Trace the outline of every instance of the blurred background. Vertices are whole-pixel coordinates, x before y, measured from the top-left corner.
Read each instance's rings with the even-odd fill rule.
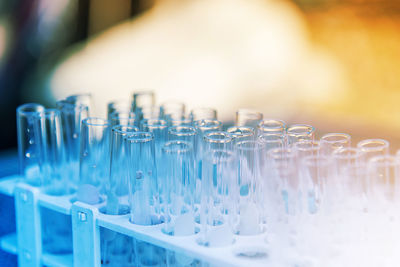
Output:
[[[38,0],[24,1],[0,1],[0,116],[3,127],[0,133],[0,151],[9,153],[16,148],[15,110],[18,105],[28,102],[38,102],[52,108],[56,100],[75,93],[90,92],[95,98],[97,116],[105,116],[106,103],[112,100],[130,97],[134,89],[154,88],[159,103],[168,100],[181,100],[188,104],[188,109],[199,106],[210,106],[218,109],[220,119],[226,122],[234,120],[234,111],[245,106],[264,112],[264,117],[282,119],[289,123],[308,123],[314,125],[319,133],[332,132],[348,132],[356,139],[379,137],[391,140],[392,148],[397,150],[400,136],[400,67],[400,2],[389,0],[222,0]]]

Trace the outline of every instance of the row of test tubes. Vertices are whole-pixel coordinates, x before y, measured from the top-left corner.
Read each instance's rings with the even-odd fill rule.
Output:
[[[382,208],[393,205],[399,196],[400,163],[397,156],[389,154],[389,143],[381,139],[366,139],[352,146],[350,135],[343,133],[329,133],[316,140],[314,127],[303,124],[286,125],[284,121],[263,118],[263,114],[252,110],[241,109],[236,112],[235,126],[228,127],[218,120],[216,110],[209,108],[193,109],[187,116],[185,104],[178,102],[167,102],[158,106],[152,91],[136,92],[132,101],[116,101],[108,104],[107,118],[91,117],[92,97],[88,94],[70,96],[56,103],[56,109],[47,109],[38,104],[24,104],[17,109],[19,159],[21,170],[26,182],[34,186],[39,186],[44,193],[57,196],[72,195],[72,200],[101,206],[100,211],[109,215],[129,214],[130,223],[141,225],[162,224],[162,234],[177,236],[198,235],[197,242],[200,246],[217,247],[233,245],[236,235],[266,235],[265,242],[269,244],[271,235],[283,235],[288,242],[301,231],[301,225],[315,218],[330,218],[330,223],[336,223],[338,215],[344,210],[348,213],[382,213]],[[186,256],[168,253],[160,248],[105,230],[102,233],[102,250],[103,264],[140,266],[144,265],[193,266],[194,261]],[[245,249],[237,254],[252,257],[258,253]],[[47,234],[54,251],[54,245],[55,231]],[[54,252],[64,253],[69,248],[61,247]]]

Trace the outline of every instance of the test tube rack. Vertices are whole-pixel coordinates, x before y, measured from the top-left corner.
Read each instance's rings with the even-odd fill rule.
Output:
[[[169,236],[161,232],[162,225],[147,226],[135,225],[129,222],[129,215],[107,215],[99,212],[99,206],[85,204],[80,202],[71,202],[72,196],[51,196],[41,193],[39,188],[23,183],[23,178],[19,176],[10,176],[0,179],[0,194],[14,197],[16,213],[16,232],[0,237],[0,246],[4,251],[18,255],[18,265],[22,267],[54,266],[58,267],[69,266],[83,267],[92,266],[97,267],[101,266],[100,243],[100,227],[114,231],[183,255],[197,259],[211,266],[268,266],[268,246],[265,241],[266,233],[254,236],[235,236],[235,240],[231,245],[222,247],[207,247],[197,244],[199,234],[188,236]],[[47,253],[42,250],[41,221],[40,211],[42,207],[70,216],[72,221],[73,245],[73,254],[57,255]],[[239,252],[247,249],[258,252],[263,257],[243,257]]]

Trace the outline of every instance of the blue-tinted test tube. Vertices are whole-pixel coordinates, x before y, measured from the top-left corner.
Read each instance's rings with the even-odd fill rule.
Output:
[[[122,112],[114,111],[110,116],[109,120],[111,124],[111,126],[120,125],[126,125],[135,126],[138,124],[136,120],[136,116],[134,112]]]
[[[246,126],[233,126],[231,127],[230,127],[226,130],[232,137],[234,141],[234,143],[236,143],[247,140],[255,140],[256,138],[255,132],[254,128]]]
[[[67,102],[71,104],[79,106],[79,105],[83,106],[87,106],[90,113],[91,113],[92,117],[95,113],[92,95],[89,93],[84,93],[80,94],[77,94],[68,96],[65,100]]]
[[[126,113],[133,112],[132,108],[132,104],[131,101],[124,99],[120,99],[122,100],[115,100],[107,104],[107,119],[111,120],[111,114],[116,113],[114,112],[121,113]]]
[[[185,118],[185,104],[181,102],[173,101],[168,101],[170,102],[165,102],[161,105],[160,110],[160,116],[168,122],[169,122],[173,120],[180,120],[184,118]]]
[[[60,113],[60,111],[56,109],[47,109],[42,113],[38,113],[36,121],[36,128],[40,137],[39,162],[42,181],[42,189],[46,194],[55,195],[63,195],[72,193],[72,186],[68,176],[69,173],[65,171],[66,159],[64,139]]]
[[[39,162],[39,133],[35,129],[35,122],[37,115],[43,113],[45,109],[42,105],[31,103],[22,105],[17,108],[17,125],[18,143],[19,165],[20,175],[24,176],[26,182],[32,185],[37,186],[41,185]]]
[[[133,112],[135,112],[137,121],[139,124],[141,120],[145,118],[158,118],[159,112],[159,107],[153,108],[155,105],[155,95],[153,91],[151,90],[146,89],[144,90],[138,91],[133,94],[132,109]],[[155,117],[156,115],[157,113],[157,117]]]
[[[80,184],[78,188],[77,197],[78,201],[90,204],[96,204],[102,201],[100,194],[104,194],[106,182],[109,178],[110,156],[110,143],[111,129],[109,121],[101,118],[91,117],[82,120],[82,126],[80,152]]]
[[[158,188],[158,205],[163,204],[165,197],[165,175],[161,169],[162,165],[162,148],[167,141],[168,135],[168,130],[167,121],[160,119],[145,119],[141,121],[141,125],[140,127],[141,131],[150,132],[154,135],[155,153],[155,159],[156,165],[158,172],[157,182]],[[160,209],[160,206],[156,206],[157,209]]]
[[[150,225],[160,223],[160,219],[155,208],[156,199],[158,187],[157,184],[157,172],[155,162],[155,158],[154,135],[149,132],[137,132],[130,135],[125,138],[125,145],[127,150],[128,156],[129,182],[129,200],[131,213],[130,220],[132,223],[142,225]]]
[[[64,100],[56,102],[56,107],[61,113],[61,118],[63,129],[63,133],[65,145],[67,165],[66,169],[69,173],[70,180],[76,185],[79,183],[79,172],[80,150],[81,124],[83,119],[89,117],[89,110],[88,106],[75,104],[72,104]]]
[[[166,182],[167,198],[165,204],[166,217],[163,230],[166,234],[178,236],[183,236],[195,234],[194,205],[195,181],[193,148],[191,143],[184,141],[174,140],[166,143],[163,148],[164,168]]]

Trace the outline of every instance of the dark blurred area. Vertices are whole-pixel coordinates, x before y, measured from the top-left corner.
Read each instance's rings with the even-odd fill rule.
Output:
[[[118,0],[114,1],[104,0],[34,0],[26,1],[16,0],[14,1],[0,1],[0,118],[2,125],[2,131],[0,131],[0,150],[13,148],[17,147],[16,134],[16,126],[15,111],[19,105],[29,102],[38,102],[48,107],[55,106],[45,94],[42,89],[43,81],[53,69],[67,47],[85,41],[91,36],[99,33],[116,24],[139,14],[152,6],[153,1],[145,0]]]

